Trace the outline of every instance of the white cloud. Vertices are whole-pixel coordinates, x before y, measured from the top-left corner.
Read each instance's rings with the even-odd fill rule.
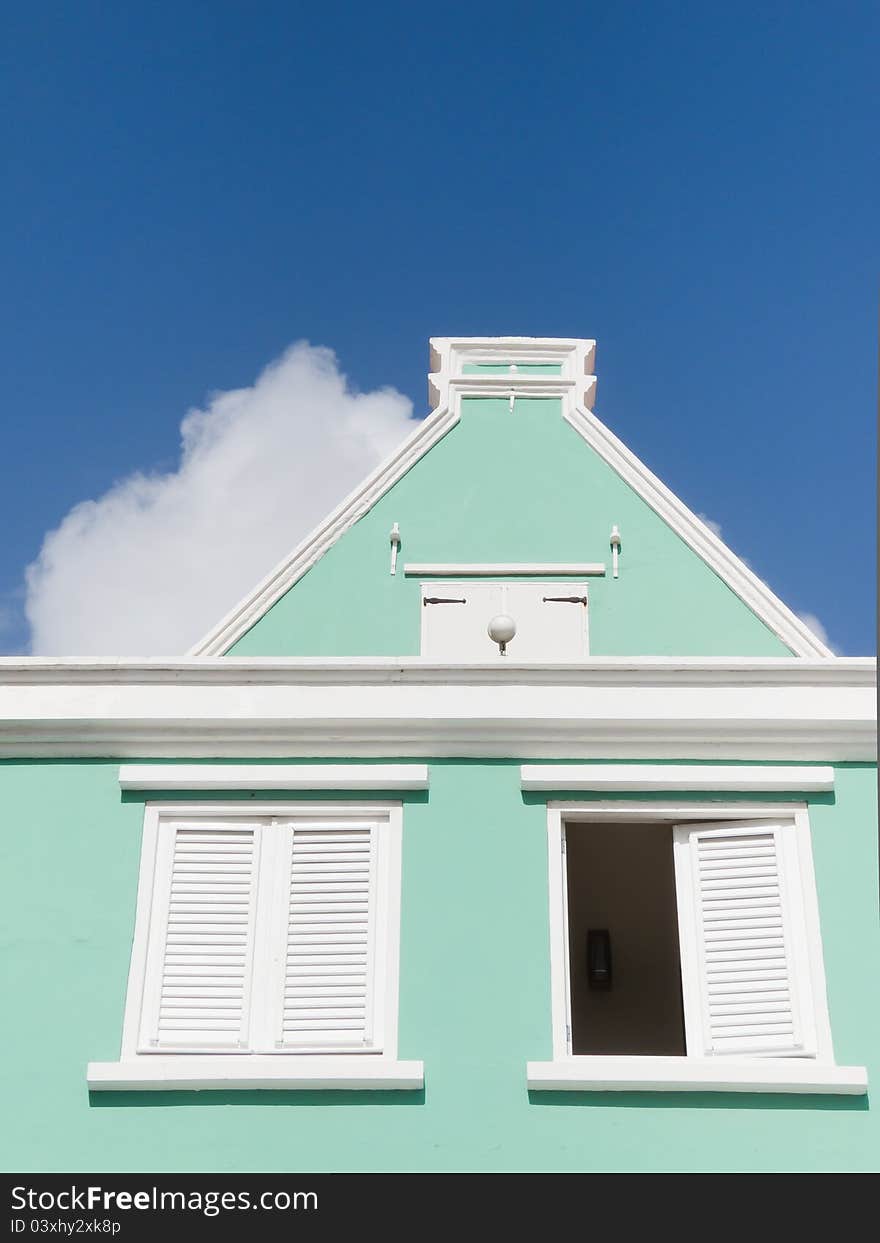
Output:
[[[721,524],[702,513],[698,513],[697,516],[719,539],[722,538],[722,531]]]
[[[832,643],[824,626],[818,617],[810,613],[800,613],[799,618],[815,636],[833,652],[837,653],[837,649]]]
[[[723,539],[721,524],[700,511],[697,516],[713,533],[719,539]],[[740,553],[737,553],[738,558],[746,567],[751,568],[751,564],[747,558]]]
[[[45,539],[37,559],[27,570],[26,609],[33,653],[66,656],[180,656],[248,591],[412,429],[410,399],[390,388],[359,395],[351,389],[331,350],[296,343],[261,373],[252,387],[217,393],[202,410],[191,410],[181,423],[182,452],[179,467],[169,474],[131,474],[96,500],[80,502]]]
[[[826,630],[819,618],[810,613],[804,613],[799,615],[801,621],[811,630],[813,634],[833,652],[837,653],[837,648],[831,643]],[[712,519],[703,513],[698,513],[698,517],[719,539],[723,538],[721,524]],[[749,561],[740,554],[739,558],[745,565],[750,567]]]

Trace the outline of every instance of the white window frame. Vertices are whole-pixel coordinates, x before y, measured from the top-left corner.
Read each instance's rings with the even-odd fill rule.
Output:
[[[147,803],[145,807],[135,926],[124,1015],[120,1061],[89,1064],[87,1078],[91,1090],[246,1088],[421,1088],[424,1080],[422,1063],[397,1059],[401,868],[403,810],[400,802],[311,802],[249,801],[227,802]],[[149,1049],[142,1040],[142,1015],[160,981],[148,977],[151,917],[157,900],[157,849],[163,827],[167,822],[198,819],[232,822],[317,820],[372,822],[378,841],[373,952],[373,1039],[370,1047],[334,1050],[318,1046],[311,1050],[192,1052]],[[268,973],[278,970],[270,960],[256,968]],[[258,906],[257,919],[265,918],[265,905]]]
[[[826,990],[817,895],[813,867],[808,806],[803,803],[695,803],[600,801],[585,803],[548,801],[548,838],[552,1061],[528,1063],[528,1088],[535,1090],[616,1090],[863,1093],[868,1089],[865,1067],[839,1067],[834,1063]],[[624,832],[626,823],[682,824],[731,821],[765,821],[769,819],[793,822],[806,936],[805,954],[808,960],[817,1051],[815,1056],[706,1056],[688,1051],[683,1057],[572,1055],[571,1045],[568,919],[565,855],[565,823],[618,823]],[[686,1006],[688,992],[694,997],[694,980],[683,979]],[[686,1030],[693,1030],[693,1017],[685,1014]]]

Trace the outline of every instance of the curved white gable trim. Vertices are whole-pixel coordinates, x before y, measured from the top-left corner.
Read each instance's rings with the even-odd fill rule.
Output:
[[[463,395],[559,395],[565,420],[668,525],[798,657],[834,657],[832,653],[756,574],[752,571],[587,408],[595,394],[595,376],[584,374],[594,363],[595,341],[580,339],[503,337],[499,338],[431,338],[432,374],[428,381],[433,403],[438,406],[411,435],[250,593],[188,652],[189,656],[222,655],[250,629],[311,566],[458,422]],[[465,361],[501,359],[512,362],[558,361],[562,370],[561,378],[523,374],[481,376],[460,374]]]
[[[458,421],[459,414],[444,409],[436,411],[418,424],[408,438],[387,458],[322,522],[206,635],[189,650],[188,656],[222,655],[250,629],[337,541],[357,521],[375,505]]]
[[[834,653],[803,623],[765,583],[674,494],[603,424],[590,412],[580,407],[563,413],[563,417],[602,458],[701,558],[762,621],[798,656],[834,657]]]

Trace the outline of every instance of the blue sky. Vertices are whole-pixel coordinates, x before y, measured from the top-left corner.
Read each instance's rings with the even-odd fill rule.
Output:
[[[23,572],[75,504],[100,497],[131,472],[174,472],[179,459],[181,418],[216,392],[252,385],[264,367],[300,338],[334,349],[353,386],[366,392],[393,385],[424,414],[428,335],[505,333],[597,337],[598,413],[689,505],[720,523],[725,540],[798,612],[816,615],[841,653],[874,651],[874,540],[878,189],[876,68],[880,49],[880,11],[874,3],[565,5],[405,4],[188,3],[110,6],[83,1],[5,7],[0,45],[5,189],[1,206],[4,451],[0,460],[0,649],[29,651]],[[76,581],[84,598],[123,567],[85,559]]]

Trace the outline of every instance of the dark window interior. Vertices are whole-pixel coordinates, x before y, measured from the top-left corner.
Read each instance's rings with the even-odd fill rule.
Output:
[[[663,825],[570,823],[566,825],[572,1048],[574,1055],[685,1055],[678,930],[671,828]]]

